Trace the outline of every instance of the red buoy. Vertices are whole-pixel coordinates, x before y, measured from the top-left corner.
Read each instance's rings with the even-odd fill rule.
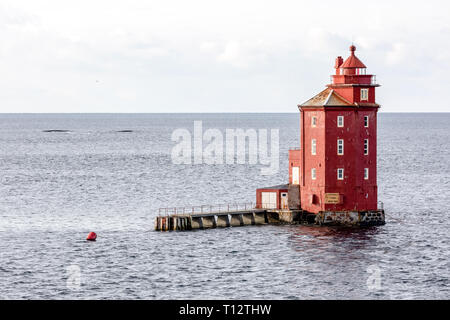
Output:
[[[96,233],[94,232],[90,232],[87,237],[86,240],[89,241],[95,241],[97,237]]]

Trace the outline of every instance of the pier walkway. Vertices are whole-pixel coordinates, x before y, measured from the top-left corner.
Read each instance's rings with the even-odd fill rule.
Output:
[[[264,224],[268,223],[267,209],[256,208],[254,203],[233,203],[231,204],[205,205],[200,206],[186,207],[160,208],[155,223],[155,230],[160,231],[191,230],[224,227],[232,227],[250,225]]]
[[[159,214],[155,220],[155,231],[162,231],[191,230],[200,229],[219,228],[268,224],[296,224],[301,223],[306,224],[325,225],[366,226],[381,225],[385,224],[385,215],[383,209],[372,210],[364,212],[342,211],[338,212],[330,211],[321,212],[315,214],[299,209],[276,209],[269,205],[268,208],[257,208],[256,204],[252,203],[207,205],[189,207],[159,208]]]
[[[162,231],[191,230],[199,229],[220,228],[267,224],[293,223],[299,220],[302,210],[273,209],[273,206],[269,205],[270,208],[257,208],[256,203],[248,202],[246,203],[233,203],[227,204],[207,205],[188,207],[160,208],[155,221],[155,231]]]

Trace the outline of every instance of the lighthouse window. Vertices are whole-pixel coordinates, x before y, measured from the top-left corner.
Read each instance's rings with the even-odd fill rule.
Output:
[[[312,155],[316,155],[316,139],[312,139],[311,144],[311,153]]]
[[[369,127],[369,116],[364,116],[364,127]]]
[[[313,116],[311,119],[311,125],[312,127],[316,127],[317,123],[317,117]]]
[[[344,178],[344,170],[343,168],[339,168],[338,170],[337,168],[337,179],[339,180],[343,180]]]
[[[311,178],[312,180],[316,180],[316,168],[312,168],[311,171]]]
[[[367,100],[368,100],[368,89],[361,89],[361,99],[362,101]]]
[[[369,141],[368,139],[364,139],[364,155],[368,155],[369,153]]]
[[[369,179],[369,168],[364,168],[364,179],[367,180]]]
[[[339,155],[343,155],[344,153],[344,143],[343,139],[338,139],[337,142],[337,154]]]
[[[342,116],[338,116],[337,119],[337,126],[340,127],[344,127],[344,117]]]

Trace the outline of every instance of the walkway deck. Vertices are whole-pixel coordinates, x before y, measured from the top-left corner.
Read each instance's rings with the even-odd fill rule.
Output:
[[[245,203],[243,204],[207,205],[194,207],[172,208],[163,208],[159,209],[159,215],[156,219],[155,224],[155,230],[160,231],[191,230],[224,227],[232,227],[250,225],[264,224],[268,223],[267,209],[259,209],[254,207],[252,203]]]

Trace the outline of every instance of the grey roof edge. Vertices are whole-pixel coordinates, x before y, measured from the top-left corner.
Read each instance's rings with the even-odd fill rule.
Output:
[[[257,188],[259,190],[265,190],[272,189],[274,190],[287,189],[289,188],[289,184],[280,184],[282,185],[277,185],[269,187],[265,187]]]

